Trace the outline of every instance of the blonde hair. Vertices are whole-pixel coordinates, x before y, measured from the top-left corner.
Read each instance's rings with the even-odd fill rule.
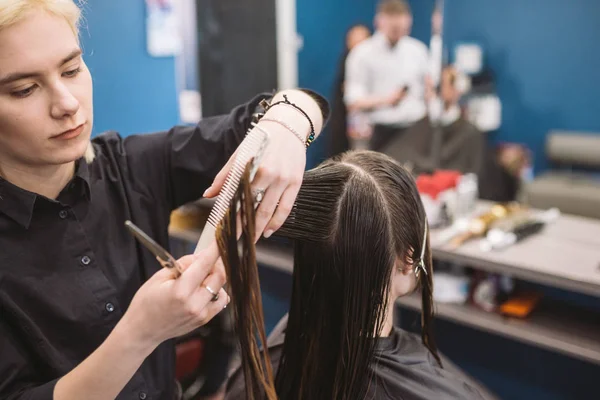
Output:
[[[42,10],[60,18],[64,18],[71,28],[78,41],[82,14],[80,7],[86,0],[78,0],[77,4],[74,0],[0,0],[0,30],[6,29],[23,20],[32,12],[38,10]],[[95,153],[91,141],[84,154],[84,158],[87,163],[91,163],[95,157]]]
[[[31,11],[42,10],[54,15],[65,19],[69,24],[75,35],[78,37],[81,18],[81,10],[74,0],[0,0],[0,30],[5,29],[19,22],[28,16]]]
[[[381,0],[378,6],[378,13],[389,15],[399,15],[410,14],[411,12],[409,4],[404,0]]]

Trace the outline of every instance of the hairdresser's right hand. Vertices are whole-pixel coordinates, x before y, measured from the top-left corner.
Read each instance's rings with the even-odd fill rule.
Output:
[[[134,297],[127,311],[119,323],[121,329],[126,329],[128,337],[146,348],[154,348],[166,340],[186,334],[207,323],[217,314],[222,311],[229,302],[229,296],[222,288],[225,283],[224,269],[215,267],[219,256],[217,245],[214,241],[211,246],[195,256],[189,255],[178,260],[184,271],[180,277],[175,279],[171,270],[163,269],[154,274],[138,291]],[[218,300],[213,302],[213,297],[206,286],[219,293]]]

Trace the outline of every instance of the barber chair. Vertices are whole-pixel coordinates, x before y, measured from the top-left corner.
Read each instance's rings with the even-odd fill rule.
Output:
[[[554,131],[548,134],[546,142],[546,153],[553,167],[525,186],[523,194],[524,201],[534,207],[544,209],[554,207],[560,208],[561,212],[593,218],[600,218],[600,133],[588,134],[573,132]]]

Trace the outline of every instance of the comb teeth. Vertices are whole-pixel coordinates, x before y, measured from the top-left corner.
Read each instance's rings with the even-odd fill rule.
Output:
[[[225,215],[239,185],[247,164],[252,158],[256,156],[267,138],[266,132],[258,129],[253,129],[247,135],[240,145],[239,151],[232,167],[211,211],[208,220],[209,224],[216,228]]]

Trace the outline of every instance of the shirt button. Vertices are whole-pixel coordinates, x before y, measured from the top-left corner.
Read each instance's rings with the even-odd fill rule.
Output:
[[[109,302],[110,303],[106,303],[105,308],[107,312],[111,313],[115,310],[115,306],[111,303]]]
[[[68,216],[68,212],[65,210],[61,210],[59,213],[59,217],[62,219],[66,219]]]
[[[140,392],[139,395],[139,399],[141,400],[145,400],[147,398],[147,394],[144,392]]]
[[[90,264],[91,262],[91,261],[90,257],[86,255],[81,258],[81,263],[86,266]]]

